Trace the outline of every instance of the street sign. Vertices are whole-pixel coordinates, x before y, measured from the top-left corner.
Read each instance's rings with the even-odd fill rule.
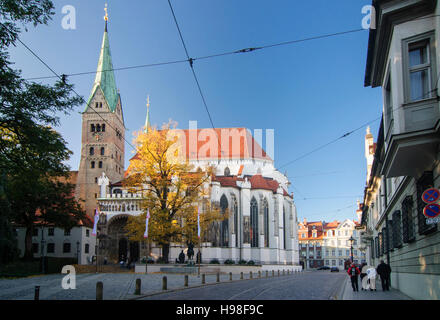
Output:
[[[436,204],[429,204],[424,208],[423,213],[426,218],[434,218],[440,215],[440,205]]]
[[[425,190],[422,195],[422,199],[425,203],[430,204],[437,202],[440,198],[440,192],[438,189],[434,188],[430,188],[426,190]]]

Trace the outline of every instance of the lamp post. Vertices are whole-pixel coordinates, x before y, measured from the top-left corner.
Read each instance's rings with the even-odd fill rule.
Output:
[[[350,243],[351,255],[351,262],[354,263],[353,252],[353,241],[355,241],[355,240],[352,235],[349,239]]]

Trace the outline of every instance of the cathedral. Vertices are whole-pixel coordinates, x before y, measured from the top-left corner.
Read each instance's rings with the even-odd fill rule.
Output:
[[[262,148],[258,142],[246,128],[230,128],[200,129],[192,127],[190,122],[190,130],[181,130],[190,146],[190,141],[197,141],[187,154],[187,160],[196,167],[215,166],[215,174],[210,182],[210,201],[224,212],[228,210],[229,214],[227,220],[214,225],[208,237],[203,238],[201,245],[202,263],[208,263],[216,258],[221,264],[229,259],[235,262],[252,260],[256,264],[269,265],[299,265],[299,259],[297,229],[297,214],[293,196],[287,192],[290,183],[287,177],[276,169],[273,161]],[[138,215],[142,213],[140,194],[131,193],[123,187],[124,171],[124,156],[125,128],[121,96],[117,88],[112,64],[106,18],[105,26],[96,75],[89,100],[82,114],[82,139],[80,167],[78,171],[76,195],[79,199],[83,199],[85,211],[89,217],[93,217],[96,207],[101,212],[98,227],[97,255],[100,262],[105,258],[109,262],[115,263],[127,259],[132,262],[137,262],[148,257],[155,259],[161,256],[160,247],[152,243],[128,241],[124,228],[130,215]],[[202,152],[207,148],[203,141],[207,130],[213,131],[219,139],[238,141],[237,148],[222,148],[220,152]],[[171,244],[169,261],[173,261],[186,246],[179,243]],[[148,103],[145,130],[149,127],[149,105]]]

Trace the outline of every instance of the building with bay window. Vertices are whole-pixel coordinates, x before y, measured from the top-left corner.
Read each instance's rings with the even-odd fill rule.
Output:
[[[382,259],[392,267],[391,286],[416,299],[440,299],[440,235],[437,222],[426,219],[423,213],[425,205],[421,198],[422,192],[431,187],[439,187],[440,134],[439,73],[440,60],[438,44],[440,40],[440,9],[437,0],[394,1],[374,0],[373,4],[376,14],[376,29],[370,30],[365,81],[365,86],[381,87],[383,94],[383,116],[375,144],[371,132],[367,131],[365,142],[365,155],[367,159],[367,179],[363,204],[361,241],[366,248],[368,263],[377,266]]]

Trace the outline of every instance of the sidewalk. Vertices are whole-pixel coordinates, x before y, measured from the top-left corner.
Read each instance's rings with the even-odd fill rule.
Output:
[[[342,300],[414,300],[409,297],[405,295],[398,290],[390,287],[390,291],[383,291],[382,288],[380,279],[376,279],[376,287],[377,291],[365,291],[361,290],[361,283],[359,277],[359,291],[354,292],[352,288],[350,280],[348,276],[344,281],[343,289],[339,299]]]

